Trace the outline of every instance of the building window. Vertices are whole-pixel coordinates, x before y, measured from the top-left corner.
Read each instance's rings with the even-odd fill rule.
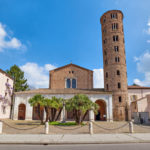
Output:
[[[119,101],[121,104],[122,100],[122,97],[120,95],[119,97]]]
[[[130,97],[132,102],[133,101],[134,101],[138,99],[137,95],[131,95]]]
[[[120,71],[118,69],[117,71],[117,75],[120,75]]]
[[[123,43],[125,43],[124,38],[123,39]]]
[[[106,61],[105,59],[105,65],[109,64],[108,63],[107,59]]]
[[[112,30],[117,30],[118,28],[118,23],[113,23],[112,26]]]
[[[118,83],[118,89],[122,88],[121,87],[121,83],[119,81]]]
[[[106,49],[104,52],[105,55],[107,55]]]
[[[117,13],[112,13],[111,15],[111,19],[117,19]]]
[[[109,87],[107,83],[106,85],[106,89],[109,90]]]
[[[118,46],[114,46],[115,53],[116,52],[120,51],[119,50],[119,47]]]
[[[115,62],[120,62],[120,58],[119,57],[115,57]]]
[[[72,88],[76,88],[76,79],[72,79]]]
[[[74,79],[66,79],[66,88],[77,88],[77,83],[76,79],[72,78]]]
[[[106,18],[104,18],[103,21],[104,24],[106,22]]]
[[[103,42],[105,45],[107,41],[107,40],[106,38]]]
[[[114,43],[115,42],[119,40],[119,39],[118,35],[114,35],[113,38]]]
[[[106,72],[106,78],[108,78],[108,72]]]
[[[68,79],[66,81],[66,88],[71,88],[71,81],[72,80]]]
[[[120,116],[122,116],[122,110],[120,110]]]
[[[74,72],[75,71],[72,71],[72,75]]]
[[[103,33],[106,33],[106,29],[105,30],[104,28]]]

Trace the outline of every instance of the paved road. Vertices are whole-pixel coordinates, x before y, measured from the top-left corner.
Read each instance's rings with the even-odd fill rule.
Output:
[[[80,144],[76,145],[0,145],[0,150],[149,150],[150,148],[150,143],[143,143],[139,144],[94,144],[78,145]]]

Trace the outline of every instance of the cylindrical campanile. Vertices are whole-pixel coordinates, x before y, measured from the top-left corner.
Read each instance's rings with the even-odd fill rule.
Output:
[[[126,62],[125,49],[124,42],[123,21],[123,14],[121,11],[117,10],[114,10],[104,13],[100,20],[102,27],[102,37],[103,53],[103,57],[104,77],[104,85],[105,91],[112,91],[113,95],[113,116],[114,120],[119,120],[119,121],[128,119],[128,107],[127,78]]]

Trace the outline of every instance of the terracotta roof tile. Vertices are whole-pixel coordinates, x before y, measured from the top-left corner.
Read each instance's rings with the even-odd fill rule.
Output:
[[[14,80],[11,76],[1,69],[0,68],[0,73],[4,74],[11,79]]]
[[[150,87],[137,86],[128,86],[128,89],[150,89]]]
[[[27,91],[15,92],[16,95],[21,94],[107,94],[105,93],[109,94],[112,94],[112,92],[105,92],[104,89],[50,89],[46,88],[48,89],[39,89],[31,90]]]

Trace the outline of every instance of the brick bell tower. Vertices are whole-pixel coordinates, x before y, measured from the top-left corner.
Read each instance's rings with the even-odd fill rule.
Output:
[[[123,23],[123,14],[121,11],[117,10],[111,10],[113,11],[108,11],[101,16],[103,17],[100,18],[102,34],[103,55],[104,78],[104,87],[105,91],[112,91],[113,95],[113,119],[117,121],[118,120],[119,121],[128,120],[128,102],[127,81],[127,77],[126,62],[124,38]]]

